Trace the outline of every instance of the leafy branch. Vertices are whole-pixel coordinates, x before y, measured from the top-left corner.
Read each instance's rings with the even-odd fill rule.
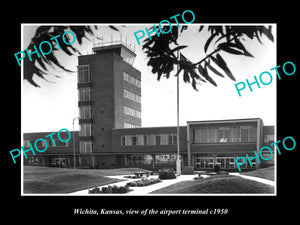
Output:
[[[250,57],[254,57],[245,47],[241,41],[246,36],[252,40],[256,38],[262,45],[261,38],[264,34],[269,40],[274,41],[271,31],[271,25],[267,28],[263,26],[208,26],[208,30],[211,34],[204,44],[204,52],[206,53],[206,57],[195,63],[193,63],[189,60],[181,53],[178,60],[174,53],[179,50],[188,47],[185,45],[178,45],[177,41],[178,35],[178,27],[173,27],[171,32],[167,34],[160,32],[159,37],[155,35],[145,40],[143,47],[149,58],[148,64],[147,65],[152,67],[152,72],[157,74],[157,78],[159,81],[162,75],[169,78],[175,64],[179,65],[179,69],[175,75],[178,76],[183,69],[183,78],[184,82],[191,83],[194,89],[197,90],[197,84],[204,82],[208,82],[217,87],[217,85],[210,75],[209,71],[216,75],[223,77],[225,73],[230,79],[235,80],[235,78],[232,73],[223,57],[221,56],[221,52],[226,52],[230,54],[239,55]],[[212,44],[213,42],[214,49],[211,53],[207,53]],[[181,32],[187,30],[188,26],[182,26]],[[204,26],[199,26],[199,33],[203,30]],[[170,45],[174,43],[177,47],[171,49]],[[169,27],[164,27],[165,30],[169,30]]]
[[[75,47],[71,45],[65,45],[61,37],[64,33],[65,31],[70,30],[74,33],[76,37],[76,41],[81,45],[84,38],[89,39],[86,35],[95,35],[92,28],[97,29],[97,26],[43,26],[39,26],[36,30],[35,34],[31,41],[27,47],[28,51],[31,52],[35,51],[34,46],[38,47],[41,42],[45,41],[49,41],[53,48],[50,54],[44,55],[39,53],[40,57],[35,54],[31,54],[32,62],[26,56],[24,59],[24,78],[32,85],[36,87],[41,87],[33,80],[33,76],[36,75],[42,79],[47,80],[45,77],[49,72],[47,66],[49,66],[53,68],[57,67],[67,72],[75,72],[68,69],[63,66],[59,61],[56,56],[55,51],[62,51],[69,56],[71,56],[77,53],[81,56],[81,52]],[[60,34],[60,38],[56,39],[61,49],[59,49],[54,39],[50,40],[50,39]],[[118,31],[116,27],[110,25],[109,28]],[[66,34],[65,38],[67,42],[70,42],[69,38]],[[58,78],[60,76],[54,75]]]
[[[147,55],[148,59],[147,65],[152,67],[152,73],[157,74],[157,79],[160,80],[162,76],[169,78],[172,71],[174,71],[174,66],[178,65],[179,69],[174,76],[179,76],[180,72],[183,71],[183,78],[184,82],[191,83],[192,87],[197,91],[197,84],[201,84],[201,82],[208,82],[215,86],[218,86],[209,73],[224,77],[225,73],[230,79],[235,80],[233,75],[221,53],[226,52],[230,54],[245,56],[250,57],[254,57],[245,47],[241,41],[245,37],[252,39],[256,39],[262,44],[261,39],[264,34],[269,40],[274,41],[274,39],[271,31],[272,27],[258,26],[208,26],[207,29],[211,34],[204,44],[205,57],[194,64],[181,53],[178,60],[176,52],[180,50],[185,49],[188,45],[179,45],[177,41],[179,33],[177,26],[172,27],[171,31],[167,33],[169,29],[168,25],[163,27],[164,34],[159,29],[160,35],[158,36],[155,34],[149,38],[145,39],[142,47]],[[59,50],[54,40],[49,40],[57,35],[61,35],[67,30],[71,30],[76,36],[77,41],[81,46],[83,38],[87,38],[86,34],[90,35],[94,35],[93,31],[91,26],[39,26],[35,34],[27,48],[30,52],[34,51],[34,46],[38,46],[43,41],[47,40],[52,43],[53,48],[52,52],[46,55],[40,54],[40,59],[35,54],[31,55],[32,61],[25,57],[24,60],[24,79],[28,80],[35,88],[40,86],[33,80],[33,76],[36,75],[46,80],[45,75],[49,73],[47,66],[56,67],[60,68],[67,72],[74,72],[64,67],[56,57],[55,52]],[[59,37],[57,40],[63,52],[70,56],[76,53],[81,54],[77,48],[71,45],[65,45]],[[189,27],[185,25],[181,27],[180,33],[185,32]],[[109,26],[112,30],[119,31],[115,26]],[[200,25],[199,33],[203,31],[205,27]],[[207,51],[213,47],[213,50],[209,53]],[[97,30],[97,25],[93,27]],[[173,45],[177,46],[171,49]],[[153,26],[150,30],[155,28]],[[68,42],[68,37],[66,36]]]

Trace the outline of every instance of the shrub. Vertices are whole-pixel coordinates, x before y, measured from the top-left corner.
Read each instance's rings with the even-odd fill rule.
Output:
[[[176,177],[174,170],[170,168],[171,169],[160,169],[159,172],[159,179],[175,179]]]
[[[202,179],[205,177],[199,176],[197,177],[192,178],[195,180]]]
[[[151,185],[162,181],[158,178],[154,179],[156,178],[152,178],[150,179],[142,179],[140,180],[127,183],[126,185],[132,187],[139,187]]]
[[[228,171],[220,171],[219,170],[218,175],[228,175],[229,174]]]
[[[125,185],[126,186],[121,186],[119,187],[115,185],[111,186],[110,185],[106,187],[102,187],[101,189],[97,187],[98,188],[94,188],[88,191],[89,194],[103,193],[107,194],[114,193],[126,193],[130,191],[129,186]]]
[[[220,169],[219,165],[215,164],[213,172],[214,172],[218,173],[220,170]]]

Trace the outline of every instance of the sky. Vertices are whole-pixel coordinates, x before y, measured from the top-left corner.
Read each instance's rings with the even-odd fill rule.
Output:
[[[262,38],[262,45],[255,39],[245,38],[243,43],[247,49],[255,58],[238,56],[222,52],[222,55],[236,79],[234,82],[228,77],[222,78],[212,74],[211,75],[219,87],[216,87],[208,83],[203,83],[197,87],[199,91],[195,91],[189,83],[184,83],[181,71],[180,82],[180,125],[186,125],[187,121],[215,120],[249,118],[261,118],[265,125],[276,125],[276,79],[275,71],[269,70],[276,66],[276,24],[271,24],[274,42],[269,41],[266,37]],[[68,56],[61,51],[57,51],[57,57],[63,66],[75,72],[67,73],[60,69],[49,68],[49,73],[46,77],[47,81],[35,76],[34,80],[42,87],[37,88],[29,84],[26,80],[22,80],[22,96],[21,105],[22,132],[44,132],[57,131],[65,127],[71,132],[73,119],[79,116],[78,104],[77,75],[76,71],[78,62],[77,55]],[[176,84],[175,69],[168,80],[163,77],[157,82],[157,75],[151,72],[151,67],[146,66],[148,59],[135,39],[134,32],[153,26],[152,24],[114,24],[120,31],[115,31],[109,28],[107,24],[97,24],[98,28],[95,32],[95,36],[100,37],[105,41],[118,40],[122,39],[135,48],[136,57],[133,66],[141,71],[142,103],[142,127],[177,126],[176,105]],[[190,46],[180,52],[194,63],[205,57],[204,44],[209,35],[205,27],[201,33],[197,32],[200,25],[211,25],[209,24],[191,24],[178,38],[178,44]],[[273,76],[273,82],[269,85],[263,85],[259,88],[252,84],[253,92],[250,92],[248,87],[241,92],[242,96],[238,95],[235,85],[238,82],[254,81],[254,76],[258,77],[264,71],[269,71]],[[22,49],[26,48],[34,34],[39,24],[22,24]],[[91,54],[93,45],[93,37],[88,36],[89,40],[85,39],[81,46],[76,41],[73,45],[79,49],[82,54]],[[79,130],[78,120],[75,120],[75,130]],[[268,78],[263,77],[266,83]],[[59,78],[53,75],[61,76]]]

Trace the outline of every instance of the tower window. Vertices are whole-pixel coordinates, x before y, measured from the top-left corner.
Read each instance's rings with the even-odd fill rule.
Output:
[[[79,89],[79,101],[91,101],[92,99],[92,93],[90,88],[82,88],[84,89]]]
[[[80,141],[80,153],[92,153],[92,142],[90,141]]]
[[[78,83],[90,83],[91,81],[90,65],[79,65],[78,68]]]
[[[81,107],[79,108],[80,114],[80,119],[91,119],[92,117],[92,108],[89,106],[85,106],[87,107]]]
[[[92,136],[92,125],[90,124],[81,124],[80,129],[80,136]]]
[[[128,82],[135,86],[140,88],[141,86],[141,81],[125,72],[123,74],[123,79]]]

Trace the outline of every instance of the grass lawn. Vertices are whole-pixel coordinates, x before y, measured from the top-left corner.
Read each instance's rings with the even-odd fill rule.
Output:
[[[274,193],[274,187],[269,185],[264,184],[254,181],[242,178],[237,176],[227,175],[218,175],[198,180],[180,182],[162,189],[157,190],[151,193],[161,193],[174,194],[179,193],[177,194],[188,193],[194,194],[209,193],[219,193],[223,194],[232,193],[240,194],[251,193]]]
[[[253,176],[262,178],[272,180],[274,181],[274,166],[272,166],[270,167],[264,168],[251,171],[247,172],[243,172],[239,174]]]
[[[98,186],[109,184],[121,181],[120,179],[114,179],[105,177],[105,176],[122,175],[126,175],[131,174],[137,171],[145,171],[142,169],[134,168],[112,169],[80,169],[72,170],[74,169],[56,168],[44,167],[28,166],[24,166],[24,174],[23,178],[24,182],[24,193],[68,193],[77,191]]]

